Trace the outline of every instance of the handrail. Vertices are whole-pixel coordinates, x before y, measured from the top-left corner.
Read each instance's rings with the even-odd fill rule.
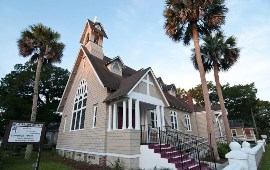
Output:
[[[213,155],[212,147],[211,147],[207,144],[208,140],[204,138],[188,134],[175,130],[168,130],[164,131],[161,131],[160,136],[161,137],[165,138],[170,138],[169,141],[162,141],[173,146],[178,150],[180,151],[181,155],[186,154],[187,154],[192,158],[199,162],[200,167],[202,166],[201,163],[205,163],[206,162],[201,159],[206,157],[207,154],[208,158],[213,158],[214,165],[209,165],[213,168],[216,169],[215,161]],[[184,164],[182,164],[182,168],[184,168]],[[165,134],[165,137],[163,137],[162,133],[163,134]],[[181,157],[181,163],[182,161],[182,155]]]

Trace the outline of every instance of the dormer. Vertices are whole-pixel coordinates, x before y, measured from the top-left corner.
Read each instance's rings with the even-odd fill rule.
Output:
[[[107,38],[107,36],[105,32],[101,23],[95,21],[96,19],[96,17],[93,23],[91,20],[87,20],[86,25],[84,29],[83,33],[80,40],[80,43],[87,48],[90,53],[91,54],[101,59],[103,59],[104,55],[103,50],[102,44],[103,46],[103,39],[104,37]]]
[[[163,89],[164,84],[165,85],[161,77],[159,77],[156,79],[161,89]]]
[[[170,84],[172,85],[168,85],[168,87],[167,91],[170,95],[175,96],[176,96],[176,88],[174,84]]]
[[[122,76],[122,71],[124,67],[125,67],[123,62],[119,56],[116,57],[110,61],[105,64],[108,69],[112,72],[118,75]]]

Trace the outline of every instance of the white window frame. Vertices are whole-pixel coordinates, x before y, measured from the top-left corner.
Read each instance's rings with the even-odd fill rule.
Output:
[[[86,80],[83,79],[80,83],[75,95],[74,100],[72,115],[70,130],[71,131],[81,130],[84,129],[85,125],[85,121],[86,109],[87,101],[88,89]],[[82,117],[84,117],[83,119],[82,121]]]
[[[174,130],[179,130],[178,121],[177,116],[177,112],[175,111],[171,111],[171,126],[172,124],[171,128]]]
[[[187,131],[192,131],[191,124],[190,115],[189,114],[185,114],[184,118],[185,116],[185,120],[186,126]]]
[[[235,136],[232,134],[236,134],[234,135],[237,136],[237,130],[235,129],[231,129],[232,138],[233,137]],[[235,133],[232,132],[234,131]]]
[[[96,127],[97,119],[96,121],[97,109],[97,105],[94,105],[93,108],[93,123],[92,128],[95,128]]]
[[[157,128],[157,114],[156,110],[151,110],[150,113],[151,124],[151,128]],[[153,117],[152,115],[153,113]]]

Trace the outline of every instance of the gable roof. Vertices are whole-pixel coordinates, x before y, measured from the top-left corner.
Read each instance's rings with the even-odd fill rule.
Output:
[[[167,91],[163,91],[165,96],[166,96],[166,98],[168,101],[170,105],[170,107],[178,109],[183,111],[190,112],[191,114],[192,110],[189,106],[183,99],[179,98],[178,98],[175,96],[170,95]]]
[[[97,22],[95,22],[95,23],[88,19],[87,20],[87,21],[82,35],[80,41],[80,43],[82,43],[84,38],[86,35],[85,36],[87,29],[87,25],[89,25],[92,30],[99,34],[108,39],[108,38],[101,23]],[[100,30],[95,27],[97,25],[99,25],[101,28],[101,30]]]
[[[104,65],[106,65],[106,66],[112,63],[113,62],[119,60],[117,61],[121,61],[120,62],[124,68],[124,66],[125,66],[121,58],[119,57],[121,56],[118,56],[112,59]]]
[[[127,66],[123,68],[122,72],[122,76],[116,74],[111,72],[106,66],[106,63],[110,62],[112,60],[109,58],[104,56],[103,60],[94,56],[91,54],[89,52],[86,47],[82,46],[81,47],[82,49],[90,61],[98,76],[105,87],[107,87],[112,90],[117,90],[120,86],[120,82],[127,77],[128,77],[136,73],[136,70],[133,69]]]
[[[106,102],[111,101],[118,98],[122,97],[128,94],[139,80],[141,79],[143,75],[148,72],[150,68],[148,68],[146,69],[140,70],[135,73],[132,75],[121,81],[121,83],[118,89],[110,95],[104,100]]]
[[[171,90],[173,87],[176,91],[176,88],[174,84],[169,85],[163,84],[162,89],[165,91]]]
[[[81,61],[83,55],[86,55],[92,66],[97,76],[97,80],[98,78],[102,85],[102,86],[107,87],[111,90],[115,91],[119,88],[121,80],[134,74],[137,71],[126,66],[122,71],[122,77],[109,71],[105,65],[104,64],[112,60],[109,58],[104,56],[103,60],[96,57],[89,53],[89,51],[83,46],[81,46],[73,67],[72,71],[70,75],[63,94],[58,107],[57,110],[58,112],[62,112],[63,106],[64,106],[71,87],[76,75],[77,70]]]

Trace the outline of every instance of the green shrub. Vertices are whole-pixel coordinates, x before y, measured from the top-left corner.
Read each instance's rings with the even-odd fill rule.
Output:
[[[225,158],[225,155],[229,152],[230,152],[229,144],[224,143],[220,143],[219,145],[218,143],[218,153],[220,157],[221,158]]]
[[[116,159],[113,165],[113,170],[123,170],[124,169],[121,162],[119,158],[117,158],[117,161]]]

